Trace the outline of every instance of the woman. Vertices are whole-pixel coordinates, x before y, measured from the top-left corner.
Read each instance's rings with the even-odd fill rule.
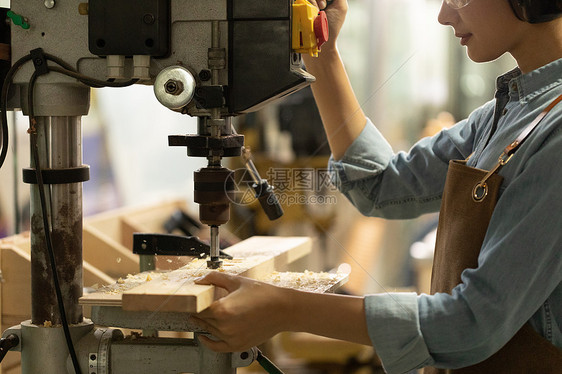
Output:
[[[466,119],[431,138],[422,139],[407,153],[395,153],[362,111],[353,93],[335,43],[345,17],[348,5],[346,0],[335,0],[327,10],[332,40],[323,46],[319,59],[306,58],[306,67],[317,79],[313,89],[334,157],[330,164],[338,186],[363,214],[391,218],[408,218],[441,210],[432,284],[432,295],[401,293],[349,297],[338,295],[319,295],[278,288],[241,278],[212,273],[200,282],[225,288],[230,294],[193,318],[219,340],[202,339],[204,344],[216,351],[237,351],[262,342],[280,331],[301,331],[373,345],[388,372],[399,373],[427,366],[452,369],[468,373],[556,373],[562,366],[562,198],[561,194],[562,106],[555,101],[562,93],[562,24],[561,11],[553,1],[534,2],[541,9],[523,8],[514,0],[444,0],[439,15],[438,22],[451,27],[473,61],[487,62],[509,52],[517,62],[518,68],[498,78],[496,98],[476,110]],[[326,1],[318,1],[321,10]]]

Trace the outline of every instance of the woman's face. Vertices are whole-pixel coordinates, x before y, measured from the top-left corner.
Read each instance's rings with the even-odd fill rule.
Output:
[[[496,59],[508,51],[517,59],[516,54],[524,52],[519,50],[523,48],[527,30],[529,24],[516,18],[507,0],[472,0],[467,6],[455,10],[443,2],[438,18],[439,22],[444,25],[448,25],[452,27],[461,44],[467,47],[467,54],[474,62],[488,62]]]

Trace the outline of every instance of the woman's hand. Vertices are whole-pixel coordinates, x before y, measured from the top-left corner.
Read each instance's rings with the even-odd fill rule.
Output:
[[[336,41],[339,34],[344,23],[348,8],[348,4],[347,0],[334,0],[326,9],[327,0],[307,0],[312,4],[322,10],[324,10],[328,18],[329,28],[329,39],[322,47],[321,55],[323,50],[327,52],[330,50],[335,49],[336,45]]]
[[[219,340],[213,340],[205,336],[200,336],[201,342],[210,349],[219,352],[231,352],[242,351],[262,343],[279,332],[286,329],[287,317],[287,312],[284,307],[289,299],[287,294],[290,290],[277,287],[242,277],[229,275],[217,272],[211,272],[196,284],[211,284],[224,289],[228,292],[226,296],[212,303],[210,307],[203,311],[190,317],[194,323],[210,333]]]
[[[367,119],[354,93],[342,60],[337,49],[336,42],[344,22],[348,9],[348,0],[334,0],[326,10],[329,26],[329,40],[321,48],[317,58],[302,53],[303,60],[308,72],[317,79],[311,86],[320,113],[332,154],[335,160],[341,159],[349,147],[361,133],[367,123]],[[308,0],[321,9],[326,5],[326,0]]]
[[[193,322],[213,335],[217,340],[213,340],[205,336],[200,336],[201,342],[210,349],[219,352],[239,352],[260,344],[281,331],[300,331],[365,344],[371,344],[367,331],[363,298],[331,294],[319,294],[278,287],[242,277],[216,272],[212,272],[196,283],[201,284],[212,284],[225,290],[229,294],[212,303],[210,307],[200,313],[191,316]]]

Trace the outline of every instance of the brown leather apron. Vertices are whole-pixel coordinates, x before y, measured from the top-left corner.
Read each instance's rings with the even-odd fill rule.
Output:
[[[490,172],[465,166],[466,161],[451,160],[443,194],[438,227],[432,274],[431,293],[441,292],[450,293],[461,281],[460,275],[466,268],[478,268],[478,258],[485,234],[498,197],[499,189],[503,178],[496,172],[509,161],[516,149],[545,116],[552,107],[562,100],[562,96],[551,103],[523,132],[518,139],[508,146],[500,157],[497,165]],[[480,363],[466,368],[452,370],[448,369],[425,368],[424,374],[458,373],[465,374],[479,373],[510,374],[518,373],[525,374],[533,373],[550,374],[562,373],[562,351],[541,336],[527,323],[516,334],[507,344],[492,356]]]

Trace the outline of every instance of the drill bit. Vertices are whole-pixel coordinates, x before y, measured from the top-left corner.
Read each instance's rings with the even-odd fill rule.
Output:
[[[222,261],[220,259],[219,233],[219,227],[213,224],[210,228],[210,260],[207,261],[207,267],[211,269],[218,269],[222,265]]]

